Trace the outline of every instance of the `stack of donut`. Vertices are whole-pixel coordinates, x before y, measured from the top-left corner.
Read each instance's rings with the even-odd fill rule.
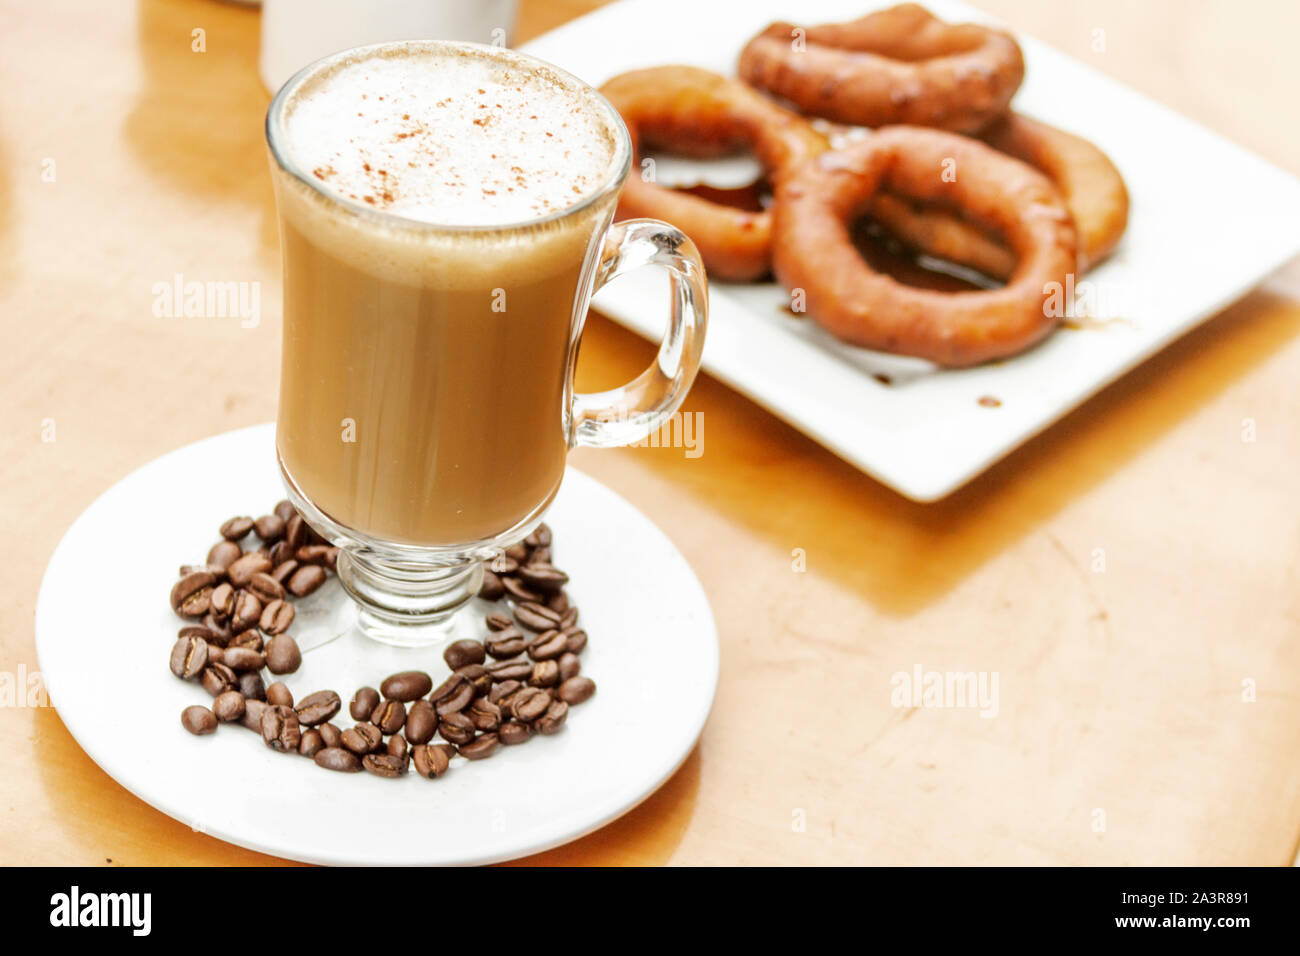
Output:
[[[1021,50],[1011,35],[976,24],[945,24],[916,4],[903,4],[848,23],[805,27],[775,22],[749,41],[739,56],[740,81],[684,65],[622,73],[601,89],[623,116],[638,151],[648,147],[704,158],[752,148],[772,189],[772,203],[759,211],[743,210],[660,185],[634,173],[620,197],[619,216],[664,218],[692,236],[712,277],[733,281],[756,281],[771,273],[802,300],[810,318],[847,343],[925,358],[945,366],[968,366],[1018,353],[1050,334],[1060,317],[1045,305],[1052,291],[1109,255],[1126,228],[1129,196],[1111,161],[1090,142],[1007,109],[1025,71]],[[969,267],[1005,284],[988,290],[941,292],[903,284],[868,265],[854,244],[852,229],[862,219],[872,219],[915,252]],[[836,149],[809,118],[872,130]]]

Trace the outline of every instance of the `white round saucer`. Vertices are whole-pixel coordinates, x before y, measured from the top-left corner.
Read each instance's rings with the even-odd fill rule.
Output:
[[[181,622],[166,603],[180,563],[202,563],[222,521],[234,514],[264,515],[284,496],[275,463],[273,426],[264,424],[199,441],[147,464],[104,493],[72,524],[47,567],[36,609],[36,645],[46,685],[65,725],[94,761],[131,792],[180,821],[226,841],[275,855],[315,863],[409,865],[489,863],[537,852],[588,834],[642,802],[687,758],[709,713],[717,683],[719,652],[714,620],[700,584],[682,555],[645,516],[604,486],[572,468],[546,518],[555,533],[555,562],[572,576],[569,591],[590,638],[581,667],[599,686],[593,699],[571,709],[566,728],[473,764],[456,757],[446,776],[431,782],[412,773],[400,780],[325,771],[306,758],[273,752],[251,731],[234,724],[194,738],[179,723],[183,708],[211,701],[199,685],[172,676],[166,661]],[[292,633],[304,639],[304,665],[284,680],[297,697],[329,687],[347,701],[356,689],[402,669],[426,669],[438,684],[448,671],[438,650],[394,648],[351,635],[322,643],[343,614],[347,599],[333,579],[300,608]],[[345,705],[335,724],[351,726]]]

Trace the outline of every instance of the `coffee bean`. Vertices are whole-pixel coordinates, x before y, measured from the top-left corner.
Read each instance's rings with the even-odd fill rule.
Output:
[[[249,628],[231,637],[228,644],[229,647],[242,647],[257,651],[264,651],[263,637],[256,628]]]
[[[544,605],[530,601],[518,605],[514,611],[515,620],[524,627],[531,631],[540,632],[557,628],[561,616]]]
[[[310,727],[314,727],[328,721],[340,711],[342,704],[339,695],[331,690],[323,690],[310,694],[299,702],[295,708],[300,724]]]
[[[301,731],[296,714],[290,706],[270,706],[263,712],[261,726],[263,739],[269,747],[281,752],[293,752],[297,750],[301,741]]]
[[[487,699],[493,703],[500,703],[514,693],[524,686],[519,680],[505,680],[493,685],[488,695]]]
[[[300,566],[298,562],[291,558],[283,558],[282,556],[276,564],[276,557],[274,553],[272,558],[274,565],[273,570],[269,573],[275,580],[283,586],[292,575]]]
[[[517,719],[526,722],[530,722],[541,716],[548,708],[552,699],[550,694],[545,690],[534,687],[525,687],[510,697],[508,706],[510,713]]]
[[[221,619],[227,619],[234,613],[237,593],[233,586],[228,582],[223,582],[215,587],[210,598],[210,609],[212,614]]]
[[[281,634],[291,626],[296,614],[294,606],[283,599],[273,600],[264,607],[258,623],[259,628],[266,633],[272,635]]]
[[[428,742],[435,734],[438,722],[436,712],[432,704],[426,700],[417,700],[411,704],[406,718],[405,729],[405,735],[410,744],[423,744]]]
[[[327,573],[323,567],[308,564],[299,567],[289,578],[285,585],[288,591],[293,595],[300,598],[310,595],[325,583]]]
[[[461,684],[449,695],[437,701],[435,705],[435,710],[440,720],[444,719],[448,715],[461,711],[475,699],[476,694],[474,686],[471,682],[463,680]]]
[[[488,758],[496,752],[499,746],[499,739],[496,733],[486,733],[480,735],[469,743],[461,745],[458,749],[459,754],[470,760],[479,760]]]
[[[504,553],[515,560],[521,562],[526,559],[529,551],[528,547],[520,542],[505,549]]]
[[[516,628],[512,627],[489,635],[484,644],[487,654],[498,660],[516,657],[524,651],[528,642],[521,631]]]
[[[299,754],[309,757],[313,757],[324,748],[324,743],[321,735],[316,729],[310,729],[302,733],[298,749]]]
[[[341,733],[341,743],[347,749],[358,754],[369,753],[382,742],[382,733],[378,727],[370,723],[359,723]]]
[[[513,719],[503,722],[497,732],[500,742],[505,745],[515,745],[524,743],[532,737],[534,732],[530,725]]]
[[[551,563],[552,552],[550,547],[539,547],[530,549],[525,563],[530,564],[547,564]]]
[[[226,623],[216,618],[210,611],[202,620],[200,626],[210,632],[205,638],[209,644],[220,646],[226,646],[233,634]]]
[[[238,689],[244,698],[265,701],[266,692],[263,680],[260,674],[255,672],[249,672],[238,675]]]
[[[538,718],[535,724],[537,732],[544,735],[552,735],[557,733],[562,729],[568,714],[569,705],[564,700],[556,700],[551,703],[544,715]]]
[[[184,564],[179,567],[178,573],[181,578],[196,572],[207,572],[213,575],[215,582],[220,582],[225,580],[226,576],[226,571],[224,567],[216,565],[204,564],[200,565],[190,564]]]
[[[209,649],[206,641],[198,637],[182,637],[174,644],[170,658],[170,669],[174,675],[185,680],[193,680],[201,674],[208,663]]]
[[[297,512],[293,505],[288,499],[278,501],[272,512],[283,521],[287,523]]]
[[[539,591],[533,589],[524,584],[517,577],[504,577],[499,579],[506,593],[517,603],[535,603],[544,600],[544,595]]]
[[[246,697],[244,713],[239,722],[243,726],[260,734],[262,717],[270,705],[261,700]]]
[[[439,720],[438,733],[448,742],[454,744],[467,743],[474,738],[475,728],[473,721],[465,714],[457,712],[449,714]]]
[[[237,681],[235,673],[231,668],[223,663],[214,663],[209,665],[203,670],[200,681],[205,690],[214,698],[223,692],[234,688]]]
[[[542,660],[535,663],[527,683],[531,686],[540,687],[550,687],[559,683],[559,664],[554,660]]]
[[[384,700],[376,708],[370,718],[370,722],[379,728],[385,735],[394,733],[402,729],[405,724],[406,716],[405,706],[401,701],[393,700]]]
[[[248,585],[254,575],[271,570],[271,563],[268,557],[256,551],[252,551],[243,555],[232,563],[227,570],[228,578],[231,584],[237,588],[242,588]]]
[[[565,681],[557,688],[557,694],[560,699],[570,704],[579,704],[585,702],[595,693],[596,687],[595,682],[584,676],[576,676]]]
[[[293,551],[283,539],[272,545],[268,553],[268,558],[272,565],[272,571],[268,573],[279,582],[283,584],[283,579],[276,575],[276,570],[293,559]]]
[[[577,621],[579,612],[577,606],[571,606],[562,613],[560,625],[561,630],[567,630],[573,628]]]
[[[490,631],[500,631],[513,626],[513,621],[510,616],[497,612],[493,612],[486,616],[486,625]]]
[[[581,629],[562,633],[566,633],[567,651],[576,655],[581,653],[585,648],[587,644],[587,633]]]
[[[338,727],[331,723],[325,723],[315,728],[320,734],[325,747],[337,747],[341,746],[341,737],[342,733]]]
[[[252,593],[248,591],[240,591],[236,593],[234,609],[230,622],[232,630],[237,633],[258,625],[262,611],[261,601]]]
[[[362,762],[356,754],[346,749],[338,747],[328,747],[317,752],[314,756],[314,760],[317,766],[330,770],[341,772],[358,772],[362,770]]]
[[[383,777],[394,778],[401,777],[406,773],[408,763],[406,757],[396,757],[386,753],[378,754],[366,754],[362,759],[362,764],[367,771]]]
[[[501,578],[490,571],[485,571],[478,595],[482,599],[493,601],[499,599],[506,593]]]
[[[380,702],[380,696],[378,691],[371,687],[365,686],[357,690],[349,705],[349,713],[355,721],[367,721]]]
[[[528,654],[534,661],[548,661],[557,658],[567,651],[568,643],[567,637],[561,631],[552,631],[550,637],[544,640],[540,639],[529,645]]]
[[[314,545],[305,545],[301,547],[294,553],[294,557],[303,565],[325,565],[330,546],[318,544]]]
[[[495,681],[508,680],[526,680],[531,673],[532,665],[528,660],[504,660],[486,666]]]
[[[552,544],[553,538],[553,532],[545,522],[541,522],[524,540],[525,546],[529,548],[548,547]]]
[[[568,575],[548,563],[530,563],[519,567],[518,577],[530,587],[538,591],[553,593],[559,591],[569,580]]]
[[[386,752],[391,756],[402,758],[408,757],[408,746],[406,740],[401,733],[395,733],[389,739],[386,746]]]
[[[283,706],[292,708],[294,705],[294,699],[291,691],[283,682],[277,681],[266,688],[265,695],[268,703],[275,706]]]
[[[496,704],[484,699],[477,699],[469,708],[466,713],[479,731],[494,731],[500,726],[502,718],[502,711]]]
[[[197,705],[192,705],[183,709],[181,721],[184,728],[192,734],[199,735],[204,735],[212,733],[217,729],[217,718],[208,708]]]
[[[281,633],[271,638],[266,644],[266,667],[272,674],[281,675],[295,672],[301,664],[302,656],[296,641],[290,635]]]
[[[208,553],[206,559],[207,564],[227,569],[231,563],[242,555],[242,550],[238,544],[223,539],[212,547]]]
[[[259,517],[254,523],[254,530],[256,534],[264,543],[271,544],[279,540],[285,534],[285,521],[277,515],[271,514]]]
[[[452,672],[462,677],[472,685],[475,697],[483,696],[487,694],[493,684],[494,678],[483,664],[468,664]]]
[[[223,664],[238,672],[259,671],[265,664],[265,657],[263,653],[246,647],[229,647],[223,653]]]
[[[564,681],[579,674],[581,669],[580,660],[577,655],[567,651],[558,658],[559,680]]]
[[[447,679],[429,694],[429,700],[435,704],[454,695],[463,684],[467,683],[467,679],[462,675],[453,672]]]
[[[433,745],[421,744],[414,747],[412,754],[412,758],[415,770],[419,775],[428,779],[435,779],[442,776],[447,770],[449,766],[449,756],[447,745]]]
[[[499,576],[508,575],[512,574],[519,570],[520,565],[517,560],[503,553],[497,555],[488,562],[486,566],[487,570]]]
[[[243,516],[237,516],[229,519],[220,526],[219,533],[226,541],[237,542],[253,530],[254,523],[251,517]]]
[[[443,659],[451,669],[455,670],[468,664],[482,664],[486,656],[483,644],[478,641],[470,639],[463,639],[453,643],[444,650]]]
[[[221,640],[219,632],[202,624],[189,624],[181,627],[178,631],[178,638],[197,637],[214,646],[223,646],[225,641]]]
[[[297,549],[308,544],[311,538],[310,528],[299,514],[294,514],[286,521],[285,540],[296,554]]]
[[[250,579],[248,590],[258,597],[264,604],[277,600],[283,600],[286,596],[286,592],[279,582],[267,572],[259,572]]]
[[[381,683],[380,691],[383,696],[395,701],[407,702],[415,700],[428,694],[432,690],[433,684],[432,679],[426,672],[415,670],[396,673],[390,676]]]
[[[230,690],[222,693],[215,698],[212,706],[212,710],[218,720],[222,722],[232,722],[240,720],[243,716],[245,711],[245,697],[239,690]]]
[[[170,602],[174,611],[182,617],[193,619],[202,618],[210,610],[210,600],[216,577],[211,571],[203,570],[189,573],[179,579],[172,588],[170,594]]]
[[[562,590],[550,596],[549,596],[546,602],[547,607],[556,612],[562,615],[569,610],[570,606],[569,599],[567,593]]]

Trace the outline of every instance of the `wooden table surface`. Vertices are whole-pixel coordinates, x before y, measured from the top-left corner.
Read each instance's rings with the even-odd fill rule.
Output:
[[[1267,284],[1124,379],[947,501],[921,506],[898,497],[718,382],[702,376],[685,407],[705,417],[703,455],[665,448],[578,453],[576,463],[644,509],[687,554],[712,599],[722,641],[722,683],[701,743],[674,778],[638,809],[593,835],[533,860],[554,863],[1147,863],[1282,864],[1294,859],[1300,827],[1300,512],[1297,503],[1300,271],[1294,262]],[[0,8],[0,316],[0,460],[4,478],[0,681],[35,670],[32,613],[44,565],[70,522],[109,485],[160,454],[208,435],[274,418],[280,328],[278,247],[261,127],[268,98],[256,75],[258,12],[206,0],[2,2]],[[1300,174],[1300,130],[1294,122],[1300,6],[1279,3],[979,0],[990,12]],[[134,798],[85,757],[52,708],[0,708],[0,863],[273,863],[193,831]],[[153,317],[151,286],[174,276],[261,281],[264,318],[258,327]],[[924,669],[999,673],[999,713],[892,707],[890,675]],[[583,341],[581,388],[616,385],[649,362],[651,345],[597,317]],[[519,31],[523,40],[597,5],[588,0],[524,1]],[[206,53],[190,52],[193,28],[206,29]],[[126,625],[105,608],[105,636]],[[1258,699],[1243,703],[1243,680],[1254,680]]]

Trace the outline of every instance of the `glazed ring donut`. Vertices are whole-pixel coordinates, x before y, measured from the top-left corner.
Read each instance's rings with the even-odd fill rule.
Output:
[[[882,129],[860,143],[814,157],[779,183],[774,208],[773,259],[776,276],[788,290],[802,289],[808,315],[841,340],[874,349],[923,357],[946,366],[967,366],[1020,352],[1050,333],[1058,320],[1044,304],[1055,283],[1059,290],[1075,267],[1077,235],[1060,193],[1045,176],[975,140],[931,129],[901,126]],[[956,209],[1003,236],[1018,260],[1007,285],[995,290],[947,293],[906,286],[868,267],[853,245],[849,229],[882,189],[924,204],[938,203]],[[949,162],[955,162],[956,177],[944,177]]]
[[[600,90],[621,113],[631,135],[637,156],[643,144],[693,156],[721,156],[751,147],[773,187],[788,170],[829,147],[827,140],[801,117],[781,107],[737,81],[691,66],[670,66],[628,72],[612,79]],[[771,271],[771,212],[749,212],[659,185],[644,178],[638,161],[624,187],[617,206],[620,218],[652,217],[662,219],[678,227],[695,242],[711,278],[739,281],[757,280]]]
[[[1084,272],[1108,256],[1123,235],[1127,225],[1129,199],[1125,183],[1110,159],[1093,144],[1082,138],[1021,115],[1009,113],[982,131],[978,137],[998,150],[1023,161],[1045,173],[1060,189],[1072,214],[1079,237],[1079,272]],[[1012,252],[971,225],[942,210],[919,207],[897,196],[881,194],[874,200],[869,214],[906,244],[919,251],[976,269],[990,277],[1005,280],[1013,271],[1016,259]]]
[[[1016,41],[1007,33],[974,24],[947,24],[916,4],[905,3],[850,22],[801,28],[785,22],[773,23],[744,46],[738,65],[742,79],[794,104],[803,113],[843,123],[873,127],[895,124],[912,124],[973,133],[1003,113],[1025,75],[1023,57]]]

